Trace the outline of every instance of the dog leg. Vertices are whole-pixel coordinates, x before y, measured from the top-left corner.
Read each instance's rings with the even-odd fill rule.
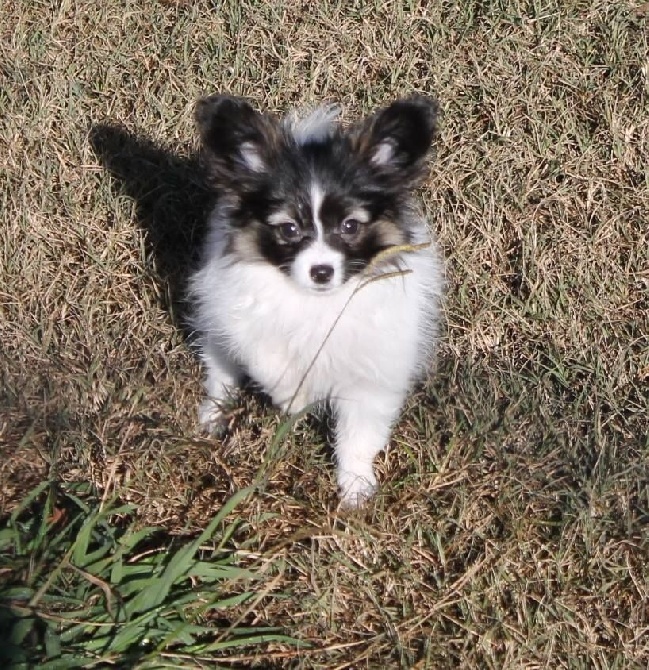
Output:
[[[386,447],[389,439],[391,427],[397,417],[403,402],[403,396],[372,390],[361,393],[346,394],[346,397],[333,399],[332,404],[336,418],[336,439],[335,450],[337,462],[337,478],[342,504],[351,507],[358,507],[375,493],[377,485],[373,467],[373,462],[377,454]]]
[[[231,397],[234,391],[238,387],[241,377],[241,372],[236,365],[232,362],[215,347],[207,345],[202,350],[201,357],[206,373],[204,384],[206,396],[199,408],[199,420],[202,430],[212,434],[218,433],[223,430],[224,406]]]

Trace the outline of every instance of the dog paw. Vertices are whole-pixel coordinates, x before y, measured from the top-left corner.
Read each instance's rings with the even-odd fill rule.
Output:
[[[227,412],[224,411],[223,404],[211,398],[206,398],[201,404],[199,408],[199,423],[201,432],[221,438],[225,436],[228,430],[229,424],[229,418]]]
[[[297,394],[287,400],[283,400],[279,401],[274,399],[274,404],[278,405],[283,413],[289,416],[295,416],[304,411],[310,405],[310,398],[305,394]]]
[[[377,489],[377,483],[376,478],[372,472],[363,474],[359,474],[350,472],[339,472],[338,477],[338,483],[340,494],[340,505],[347,508],[357,508],[361,506],[373,496]]]

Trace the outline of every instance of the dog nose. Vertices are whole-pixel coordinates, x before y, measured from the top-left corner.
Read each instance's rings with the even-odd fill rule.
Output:
[[[318,284],[325,284],[329,282],[333,276],[334,272],[334,268],[331,265],[321,264],[312,266],[310,270],[310,274],[313,281]]]

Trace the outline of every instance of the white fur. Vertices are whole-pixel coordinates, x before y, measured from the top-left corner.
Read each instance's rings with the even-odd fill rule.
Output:
[[[305,116],[296,112],[289,114],[284,123],[295,139],[298,144],[307,144],[308,142],[321,141],[331,135],[336,126],[336,121],[340,115],[341,109],[338,104],[332,103],[333,104],[323,105],[318,107]]]
[[[372,162],[376,165],[384,165],[390,162],[390,161],[394,155],[394,148],[390,142],[384,142],[379,145],[371,159]]]
[[[247,142],[242,144],[241,149],[241,155],[247,166],[254,172],[263,172],[266,167],[258,151],[253,144]]]
[[[324,235],[321,217],[321,208],[324,197],[322,190],[317,182],[312,182],[311,187],[311,208],[314,226],[319,240],[322,240]]]
[[[321,291],[339,287],[343,282],[344,262],[343,255],[330,247],[320,239],[316,239],[311,245],[297,256],[291,268],[291,275],[301,286],[309,290]],[[333,267],[333,274],[329,282],[324,286],[315,282],[311,276],[311,268],[320,265],[327,265]]]
[[[372,494],[376,485],[372,460],[388,443],[391,427],[397,418],[412,383],[424,373],[434,346],[443,282],[441,261],[433,242],[427,249],[403,255],[398,267],[411,273],[368,281],[365,276],[353,279],[332,290],[320,293],[305,288],[273,266],[258,259],[247,261],[224,257],[228,232],[227,215],[216,209],[212,216],[205,263],[191,279],[191,294],[196,306],[194,325],[201,335],[201,356],[207,373],[205,385],[208,398],[201,407],[200,419],[205,428],[212,429],[220,418],[219,406],[244,370],[261,386],[283,410],[293,413],[314,402],[329,401],[336,419],[336,440],[337,478],[344,504],[357,505]],[[424,219],[419,220],[419,243],[429,239]],[[378,273],[394,270],[388,265]]]

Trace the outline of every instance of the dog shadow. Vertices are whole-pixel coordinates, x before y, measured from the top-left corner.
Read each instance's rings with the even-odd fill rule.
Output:
[[[131,132],[122,126],[114,124],[102,124],[91,127],[89,139],[93,151],[104,168],[113,178],[112,189],[119,195],[125,195],[136,203],[137,224],[145,232],[147,256],[151,259],[157,275],[166,290],[162,294],[174,325],[183,332],[187,341],[192,342],[195,336],[188,326],[186,315],[187,311],[186,288],[190,271],[196,268],[207,227],[208,215],[219,195],[208,187],[204,177],[205,173],[198,152],[183,156],[155,143],[146,137]],[[249,377],[243,377],[240,390],[254,399],[263,412],[273,405],[269,397]],[[313,425],[317,428],[320,424],[316,420]]]
[[[113,178],[113,190],[120,195],[126,195],[136,203],[136,213],[138,224],[145,233],[147,255],[165,289],[162,293],[165,306],[176,325],[189,335],[185,318],[186,307],[184,296],[189,271],[197,264],[201,242],[205,234],[207,217],[216,197],[207,187],[198,154],[180,155],[116,124],[100,124],[92,127],[89,134],[89,141],[96,156],[105,169]]]

